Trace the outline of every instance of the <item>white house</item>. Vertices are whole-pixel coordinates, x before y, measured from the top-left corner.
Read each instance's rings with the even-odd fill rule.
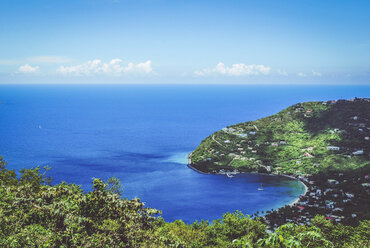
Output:
[[[349,198],[353,198],[354,196],[354,194],[349,193],[345,193],[345,195]]]
[[[362,155],[364,152],[362,149],[360,150],[358,150],[352,153],[354,155]]]
[[[338,151],[340,150],[340,148],[336,146],[327,146],[326,148],[329,150],[333,150]]]
[[[331,179],[326,180],[329,182],[327,183],[334,184],[339,184],[339,182],[337,180]]]

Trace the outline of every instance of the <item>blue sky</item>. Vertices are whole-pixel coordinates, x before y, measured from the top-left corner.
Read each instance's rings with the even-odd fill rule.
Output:
[[[274,0],[245,1],[226,0],[222,1],[190,0],[174,1],[154,0],[4,0],[0,2],[0,83],[113,83],[226,84],[370,84],[370,1]]]

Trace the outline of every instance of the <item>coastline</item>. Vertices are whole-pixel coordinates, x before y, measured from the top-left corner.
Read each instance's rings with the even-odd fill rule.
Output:
[[[298,196],[299,197],[292,202],[288,204],[282,206],[277,209],[287,206],[293,206],[300,202],[301,195],[302,196],[306,196],[306,195],[308,192],[308,188],[305,182],[298,177],[299,176],[283,175],[285,174],[279,175],[265,173],[251,172],[238,172],[238,174],[241,173],[247,173],[264,175],[273,176],[280,176],[295,180],[301,183],[304,187],[304,192]],[[206,175],[223,175],[226,173],[207,173],[199,170],[195,168],[191,165],[191,159],[190,157],[192,153],[189,153],[187,157],[188,163],[187,162],[187,167],[197,172],[198,173]]]
[[[195,168],[191,165],[191,161],[190,156],[192,153],[189,153],[187,156],[188,163],[187,161],[187,167],[197,172],[198,173],[206,175],[212,175],[212,173],[209,173],[203,172]]]

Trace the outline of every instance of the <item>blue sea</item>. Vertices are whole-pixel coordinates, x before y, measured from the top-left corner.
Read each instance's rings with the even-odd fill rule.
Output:
[[[86,191],[91,190],[92,178],[106,179],[112,176],[120,178],[124,188],[124,197],[131,198],[138,197],[149,206],[163,211],[163,216],[166,221],[181,219],[188,223],[201,219],[210,220],[221,218],[223,213],[239,210],[246,214],[275,209],[293,201],[305,190],[299,182],[280,177],[251,174],[240,174],[233,178],[222,175],[202,175],[187,167],[186,155],[196,148],[202,140],[214,132],[228,125],[251,120],[274,114],[287,107],[298,102],[360,97],[369,97],[370,86],[278,86],[154,85],[1,85],[0,90],[0,154],[8,163],[8,168],[17,169],[48,165],[52,168],[47,174],[54,178],[53,184],[65,181],[79,184]],[[264,191],[256,190],[262,183]]]

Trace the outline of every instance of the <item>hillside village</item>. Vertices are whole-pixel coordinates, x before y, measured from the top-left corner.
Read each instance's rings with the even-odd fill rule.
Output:
[[[314,174],[334,166],[340,168],[345,163],[350,163],[351,167],[358,167],[369,161],[370,149],[370,100],[366,98],[357,98],[349,101],[343,100],[324,102],[311,102],[296,104],[275,115],[251,122],[242,123],[225,128],[213,134],[202,142],[198,148],[190,155],[191,165],[201,171],[213,173],[222,171],[261,172],[279,174],[291,173],[296,174]]]
[[[307,187],[307,193],[301,196],[298,202],[292,206],[286,206],[278,210],[268,211],[264,218],[271,228],[277,227],[286,222],[307,223],[317,214],[322,214],[328,219],[338,223],[355,224],[360,220],[370,218],[367,210],[370,206],[369,188],[370,160],[370,98],[356,98],[349,100],[336,100],[324,102],[313,102],[299,103],[287,108],[275,115],[254,121],[237,124],[222,129],[203,140],[199,147],[189,155],[189,162],[190,166],[202,172],[222,174],[232,177],[237,173],[244,172],[255,172],[279,175],[289,175],[302,181]]]
[[[368,211],[370,204],[370,173],[370,168],[368,167],[352,172],[338,173],[331,173],[330,178],[325,175],[319,175],[307,177],[303,176],[296,176],[300,180],[307,186],[307,191],[305,195],[301,195],[299,201],[293,205],[289,206],[285,206],[277,210],[268,211],[264,217],[265,223],[269,225],[272,229],[288,222],[302,224],[310,224],[311,220],[318,214],[325,216],[325,218],[334,222],[349,225],[356,225],[361,220],[370,219],[370,215]]]

